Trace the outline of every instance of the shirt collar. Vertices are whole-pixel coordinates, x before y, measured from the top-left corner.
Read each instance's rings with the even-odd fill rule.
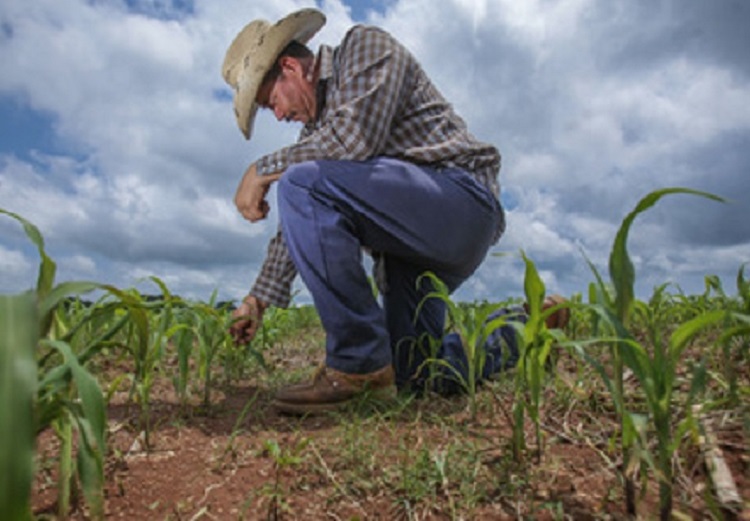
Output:
[[[325,108],[326,100],[326,94],[328,81],[333,77],[334,71],[333,59],[334,49],[327,45],[321,45],[317,54],[315,67],[319,66],[319,72],[318,81],[316,86],[317,106],[315,121],[309,122],[306,126],[307,131],[312,131],[317,125]]]
[[[319,62],[320,66],[319,80],[329,80],[333,75],[334,71],[333,58],[334,50],[331,46],[325,45],[321,45],[318,52],[317,61]]]

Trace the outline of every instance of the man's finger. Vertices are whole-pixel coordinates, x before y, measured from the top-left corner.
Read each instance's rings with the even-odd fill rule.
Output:
[[[251,222],[256,222],[260,219],[254,211],[248,210],[242,209],[244,210],[240,210],[241,215],[247,220]]]

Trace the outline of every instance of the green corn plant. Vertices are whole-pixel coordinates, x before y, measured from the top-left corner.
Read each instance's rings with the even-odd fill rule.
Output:
[[[80,480],[91,516],[96,519],[103,518],[103,461],[105,449],[106,418],[103,395],[96,380],[85,368],[82,361],[73,351],[64,335],[53,327],[55,316],[64,301],[71,296],[106,287],[88,282],[66,282],[54,286],[56,266],[45,250],[43,237],[35,225],[16,214],[0,209],[0,213],[10,216],[22,224],[28,238],[38,249],[40,260],[36,289],[22,296],[14,297],[3,297],[3,304],[8,307],[8,312],[2,314],[2,320],[14,320],[14,324],[3,324],[0,335],[4,355],[10,358],[2,366],[4,371],[18,369],[20,374],[3,378],[3,385],[18,382],[18,387],[11,390],[3,389],[3,412],[18,412],[19,416],[2,423],[14,427],[20,423],[19,436],[24,437],[23,441],[7,435],[0,442],[18,449],[18,453],[9,459],[12,493],[18,492],[18,496],[10,499],[7,512],[19,512],[19,518],[28,517],[29,443],[33,447],[36,436],[49,427],[53,427],[61,442],[58,479],[58,513],[61,518],[67,518],[73,480],[77,476]],[[28,348],[32,345],[38,381],[28,380],[29,356]],[[73,463],[73,426],[78,434],[77,462]],[[88,344],[83,354],[90,354],[97,350],[97,346]],[[28,418],[32,418],[33,433],[29,439]],[[33,410],[28,408],[30,388]],[[6,407],[6,402],[18,402]]]
[[[285,334],[284,321],[287,314],[285,309],[275,307],[271,307],[265,311],[256,337],[258,338],[252,343],[258,346],[259,349],[266,350],[274,346]]]
[[[547,328],[545,319],[569,303],[553,306],[545,310],[541,309],[545,298],[545,287],[532,260],[527,257],[525,253],[521,252],[525,267],[524,288],[528,310],[527,322],[511,322],[517,330],[518,361],[515,374],[515,392],[513,408],[513,423],[512,446],[515,459],[519,462],[525,449],[524,425],[526,412],[534,425],[536,444],[536,460],[540,462],[543,449],[543,443],[540,424],[540,414],[546,367],[554,344],[560,341],[562,333],[558,330],[552,331]]]
[[[70,499],[75,495],[73,487],[77,476],[83,487],[83,492],[93,517],[100,519],[103,515],[103,461],[105,450],[106,418],[103,393],[96,380],[83,365],[108,342],[122,326],[121,322],[117,322],[103,330],[97,329],[98,335],[84,343],[78,342],[82,347],[77,354],[69,341],[72,333],[81,329],[77,324],[58,340],[52,332],[45,338],[40,340],[38,350],[38,368],[40,379],[36,400],[37,434],[51,426],[60,441],[58,484],[58,514],[65,518],[70,508]],[[78,448],[75,464],[73,460],[74,428],[78,435]],[[54,289],[47,298],[55,295]],[[107,289],[104,285],[98,289]],[[41,309],[47,308],[43,303]]]
[[[188,385],[190,366],[190,359],[193,349],[195,341],[195,335],[193,325],[193,313],[189,306],[178,310],[175,316],[176,325],[174,326],[171,341],[175,347],[177,356],[177,374],[173,376],[173,384],[176,393],[180,401],[181,406],[184,410],[187,404],[188,396]]]
[[[600,364],[596,363],[596,368],[607,384],[613,397],[620,420],[623,462],[622,469],[625,487],[626,509],[629,515],[636,515],[635,482],[633,478],[634,461],[633,454],[636,449],[636,441],[640,437],[638,416],[626,411],[623,377],[625,364],[634,372],[645,395],[652,421],[658,436],[658,469],[660,473],[660,509],[662,517],[670,515],[672,482],[671,455],[675,448],[672,438],[671,423],[672,392],[677,363],[689,340],[704,328],[715,324],[725,316],[724,312],[703,315],[679,327],[672,335],[668,349],[660,341],[651,354],[635,340],[629,329],[632,311],[635,300],[635,271],[627,250],[627,238],[633,222],[638,215],[653,206],[664,196],[677,193],[697,195],[717,201],[724,201],[713,194],[684,188],[668,188],[648,193],[624,219],[614,241],[609,261],[609,270],[615,296],[610,295],[606,285],[592,263],[588,262],[597,279],[597,300],[600,304],[592,307],[609,325],[614,337],[610,340],[612,363],[612,381]],[[692,397],[704,378],[704,371],[698,370],[693,379]]]
[[[574,293],[569,296],[569,320],[565,329],[566,335],[572,338],[581,338],[591,335],[590,325],[588,322],[588,313],[581,304],[583,301],[583,293]]]
[[[179,299],[173,297],[166,285],[158,278],[153,276],[149,278],[162,290],[162,298],[155,303],[158,307],[150,308],[147,314],[149,322],[149,328],[146,352],[141,351],[137,354],[141,357],[138,366],[141,372],[137,375],[139,400],[141,410],[144,414],[143,423],[145,431],[145,446],[150,449],[150,412],[151,390],[162,367],[162,363],[169,339],[173,337],[177,328],[184,327],[180,325],[173,326],[172,322],[173,306],[180,303]]]
[[[38,338],[38,312],[35,299],[32,292],[14,296],[0,295],[0,510],[8,519],[25,520],[32,519],[29,502],[31,485],[34,471],[35,429],[33,404],[37,386],[35,351]]]
[[[722,338],[721,343],[724,361],[726,376],[729,386],[729,398],[730,404],[735,405],[740,403],[740,396],[736,366],[733,357],[733,346],[735,346],[740,358],[745,358],[744,362],[747,363],[747,358],[750,351],[750,332],[741,326],[725,338]],[[741,322],[746,322],[750,317],[750,281],[745,279],[744,272],[746,264],[742,264],[737,274],[736,283],[739,300],[738,309],[738,317]]]
[[[298,315],[297,308],[284,309],[272,307],[265,311],[257,336],[250,342],[242,345],[227,341],[219,353],[224,370],[224,377],[228,383],[242,379],[251,362],[265,371],[270,370],[262,353],[275,344],[281,342],[283,338],[300,334],[301,324],[295,319]],[[232,312],[228,303],[218,307],[217,311],[224,316],[224,324],[230,324],[235,320],[232,316]]]
[[[741,402],[739,381],[737,368],[738,362],[734,357],[747,358],[750,344],[750,332],[747,327],[747,322],[750,322],[750,281],[746,281],[744,275],[745,263],[739,269],[736,281],[739,300],[728,307],[734,311],[723,326],[723,332],[718,340],[721,347],[723,374],[728,390],[726,400],[729,406],[736,406]]]
[[[740,300],[740,312],[750,315],[750,280],[746,280],[744,276],[744,271],[747,264],[746,262],[739,269],[736,281],[737,289]]]
[[[80,299],[66,299],[55,311],[51,329],[48,336],[68,343],[76,354],[81,364],[85,364],[92,360],[98,353],[109,348],[118,346],[117,336],[127,325],[129,318],[120,301],[111,298],[118,290],[110,285],[98,285],[98,288],[108,292],[97,301],[89,305],[82,304]],[[44,365],[48,359],[44,358],[39,361],[40,365]]]
[[[229,324],[232,318],[223,310],[215,307],[217,293],[215,290],[208,303],[198,303],[192,307],[195,317],[194,333],[198,346],[198,363],[199,377],[204,381],[203,396],[203,405],[207,410],[210,406],[210,395],[212,383],[212,370],[214,360],[222,348],[232,345],[232,338],[229,332]]]
[[[719,338],[719,342],[723,345],[732,341],[737,340],[742,348],[742,352],[747,356],[748,339],[750,339],[750,314],[738,313],[732,313],[731,316],[733,320],[731,325],[727,327],[726,324],[723,332]]]
[[[79,444],[76,467],[83,486],[84,495],[95,518],[103,518],[103,462],[105,450],[106,414],[103,393],[96,380],[79,362],[69,345],[61,341],[49,340],[41,340],[42,345],[55,349],[62,355],[64,362],[40,381],[40,389],[43,394],[48,389],[56,389],[61,374],[70,374],[75,385],[75,394],[55,392],[55,399],[62,399],[65,412],[54,419],[53,425],[61,440],[61,475],[64,479],[60,484],[60,490],[58,506],[61,517],[67,516],[70,487],[74,473],[72,466],[72,427],[74,423],[79,434]],[[38,400],[47,402],[48,396],[42,394]]]
[[[613,294],[614,290],[611,284],[604,284],[601,278],[597,278],[597,282],[591,282],[588,287],[588,303],[593,306],[600,305],[605,306],[614,301]],[[590,320],[591,332],[591,336],[600,336],[604,334],[602,322],[600,319],[599,314],[591,310],[589,305],[588,313]],[[589,262],[590,267],[594,265]]]
[[[427,371],[426,381],[431,383],[436,382],[441,382],[441,379],[445,377],[445,368],[448,367],[444,362],[436,363],[431,361],[437,361],[443,341],[443,337],[434,337],[425,331],[416,342],[413,338],[402,338],[399,343],[397,349],[408,349],[410,354],[409,365],[413,363],[413,358],[418,352],[425,361],[419,369],[420,374],[423,369]],[[456,368],[450,366],[449,373],[449,378],[456,378],[461,386],[470,396],[469,387],[469,383]],[[450,331],[452,327],[449,322],[446,328],[446,332]],[[451,322],[457,319],[454,317],[450,317]],[[442,386],[446,385],[441,383]]]
[[[113,291],[122,304],[126,312],[127,320],[127,325],[124,331],[124,338],[120,342],[119,346],[129,355],[133,362],[133,372],[127,376],[131,381],[128,397],[128,403],[132,403],[133,398],[137,396],[140,411],[139,416],[139,428],[144,431],[146,449],[150,448],[150,426],[149,397],[151,374],[157,359],[155,351],[150,343],[151,331],[151,325],[149,317],[149,309],[138,292],[134,290],[124,290],[114,289]]]
[[[651,350],[638,341],[615,320],[606,310],[599,309],[604,320],[610,321],[617,334],[615,338],[619,345],[624,367],[630,369],[640,385],[639,390],[644,396],[647,408],[647,415],[631,412],[622,399],[616,406],[622,415],[622,446],[627,448],[630,456],[623,471],[632,479],[639,458],[655,473],[659,482],[661,519],[671,519],[673,475],[672,464],[673,454],[677,451],[686,432],[695,428],[691,410],[694,401],[705,386],[706,378],[705,362],[701,361],[693,368],[688,395],[680,405],[674,399],[678,366],[685,350],[696,336],[706,329],[726,321],[726,311],[709,312],[680,325],[670,336],[667,342],[661,339],[663,335],[648,333],[652,343]],[[615,385],[606,368],[592,357],[583,355],[596,370],[613,396],[618,395]],[[645,430],[649,421],[656,434],[656,458],[652,457],[645,444]],[[676,416],[678,404],[686,416],[674,428],[672,419]],[[664,327],[663,323],[649,323],[657,331]],[[586,343],[598,342],[603,339],[595,339]]]
[[[131,388],[129,394],[131,400],[136,396],[140,408],[139,425],[144,434],[144,443],[147,450],[151,448],[150,438],[151,426],[150,408],[151,400],[151,390],[160,370],[167,343],[183,325],[172,325],[172,310],[174,306],[183,306],[181,300],[171,295],[166,285],[158,277],[149,277],[162,290],[162,298],[154,301],[148,301],[136,290],[124,291],[112,287],[110,291],[117,296],[127,311],[128,320],[127,336],[121,347],[130,354],[134,365]]]
[[[485,345],[490,335],[497,329],[507,323],[507,317],[503,316],[490,320],[490,316],[499,306],[465,307],[452,301],[447,287],[433,272],[426,272],[416,280],[419,288],[423,280],[428,280],[433,289],[423,297],[415,312],[415,319],[419,314],[423,305],[428,299],[435,298],[442,300],[446,306],[448,320],[446,326],[446,331],[453,331],[459,336],[467,361],[466,376],[446,361],[433,358],[428,358],[422,365],[438,365],[445,368],[465,391],[469,398],[470,411],[472,418],[476,418],[477,408],[477,390],[482,377],[487,357]]]

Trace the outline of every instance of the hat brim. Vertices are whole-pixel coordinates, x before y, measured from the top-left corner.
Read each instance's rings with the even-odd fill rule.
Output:
[[[224,65],[225,80],[230,81],[230,62],[243,65],[236,77],[234,104],[234,110],[239,128],[247,140],[251,139],[254,122],[258,107],[256,101],[258,91],[264,78],[286,46],[294,40],[304,45],[316,34],[325,23],[325,16],[319,10],[307,8],[297,11],[281,19],[273,25],[254,42],[243,41],[243,34],[251,24],[247,26],[238,35],[227,53]]]

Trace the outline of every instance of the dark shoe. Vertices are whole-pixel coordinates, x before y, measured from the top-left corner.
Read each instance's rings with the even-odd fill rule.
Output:
[[[368,374],[347,374],[328,367],[321,367],[310,382],[288,386],[281,389],[277,394],[274,401],[274,405],[280,412],[303,415],[338,410],[345,407],[358,397],[365,396],[376,399],[385,400],[395,397],[396,391],[393,367],[389,364],[382,369]]]
[[[547,328],[552,329],[563,329],[569,321],[570,317],[570,309],[566,307],[561,307],[547,317],[545,321]],[[565,298],[560,295],[555,294],[546,297],[542,305],[542,310],[545,311],[550,308],[567,302]],[[528,304],[524,304],[524,308],[528,314],[529,311]]]

